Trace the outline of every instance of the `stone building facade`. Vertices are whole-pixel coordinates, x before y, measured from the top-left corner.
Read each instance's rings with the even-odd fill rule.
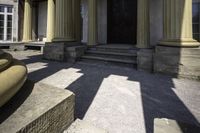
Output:
[[[199,41],[199,32],[198,25],[199,21],[195,23],[195,18],[200,19],[198,10],[199,4],[199,0],[118,0],[23,0],[23,11],[24,11],[20,20],[23,20],[21,28],[23,31],[22,42],[41,41],[46,42],[44,53],[44,56],[49,59],[58,60],[64,60],[65,53],[68,46],[70,47],[85,44],[89,47],[98,45],[99,44],[129,44],[139,48],[137,59],[138,69],[144,69],[151,70],[155,72],[169,73],[177,75],[194,75],[198,79],[200,75],[200,69]],[[75,54],[76,52],[76,48],[74,48]],[[191,66],[191,61],[193,62]]]

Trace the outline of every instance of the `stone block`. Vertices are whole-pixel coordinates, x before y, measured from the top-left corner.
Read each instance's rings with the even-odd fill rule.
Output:
[[[85,45],[82,45],[78,46],[66,47],[65,57],[66,57],[68,62],[72,62],[73,63],[77,61],[80,57],[84,55],[86,48],[86,46]]]
[[[64,45],[66,44],[62,43],[49,43],[45,44],[45,45],[43,49],[43,55],[44,59],[51,60],[60,61],[64,61],[65,57],[64,59],[65,55],[64,50]]]
[[[10,44],[9,49],[13,51],[24,51],[25,49],[25,45],[23,44]]]
[[[70,60],[69,61],[73,60],[73,58],[78,56],[78,55],[82,53],[81,49],[82,47],[80,46],[80,42],[53,42],[51,43],[46,43],[44,48],[43,49],[43,57],[48,60],[62,61],[66,61]]]
[[[145,71],[152,72],[153,68],[153,50],[151,49],[142,49],[138,51],[137,54],[137,69],[140,70]]]
[[[67,90],[65,90],[40,83],[35,84],[30,81],[27,81],[21,90],[6,104],[0,108],[0,132],[3,133],[16,133],[14,132],[21,133],[41,133],[45,132],[60,133],[64,131],[74,120],[74,110],[75,98],[73,93]]]
[[[199,80],[200,78],[200,48],[182,48],[170,47],[158,46],[157,45],[156,50],[154,57],[154,72],[158,73],[162,73],[170,75],[177,77],[180,77],[194,79]]]
[[[177,121],[164,118],[161,119],[157,118],[155,119],[154,120],[154,133],[199,133],[200,131],[200,127],[195,125],[192,125],[190,124]]]

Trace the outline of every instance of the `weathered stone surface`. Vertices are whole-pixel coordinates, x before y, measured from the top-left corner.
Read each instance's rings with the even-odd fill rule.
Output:
[[[45,59],[50,60],[60,61],[64,61],[75,62],[73,61],[84,53],[84,51],[85,47],[80,45],[80,43],[78,42],[54,42],[52,43],[46,43],[46,44],[43,51],[43,55]]]
[[[140,70],[151,72],[152,72],[153,68],[153,50],[151,49],[142,49],[138,51],[137,54],[137,69]]]
[[[65,57],[66,57],[68,62],[74,62],[78,59],[83,55],[84,55],[86,48],[86,46],[81,45],[79,46],[66,47]]]
[[[154,119],[154,133],[199,133],[200,131],[200,127],[186,123],[180,122],[174,120],[166,119],[164,118],[160,119],[156,118],[158,119]]]
[[[11,49],[9,50],[18,51],[24,51],[25,49],[25,45],[21,43],[22,44],[11,44],[9,48]]]
[[[87,122],[79,119],[77,119],[74,123],[70,125],[70,126],[66,131],[65,129],[64,133],[109,133],[103,129],[98,128]]]
[[[20,133],[24,132],[31,133],[48,132],[59,133],[63,131],[73,122],[74,118],[74,100],[75,98],[73,93],[67,90],[64,90],[43,84],[40,83],[34,84],[32,82],[28,81],[18,93],[4,106],[0,110],[0,129],[1,133],[13,133],[17,132]]]
[[[199,80],[200,78],[200,48],[174,48],[161,46],[157,46],[156,49],[156,51],[154,57],[154,71],[158,73],[170,74],[171,75],[179,77],[190,78]]]
[[[43,50],[43,55],[45,59],[50,60],[60,61],[64,61],[64,43],[47,43],[49,44],[45,44],[45,46]]]

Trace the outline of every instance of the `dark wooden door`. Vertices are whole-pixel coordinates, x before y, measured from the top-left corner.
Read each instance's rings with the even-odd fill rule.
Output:
[[[107,30],[108,36],[108,43],[123,43],[136,44],[137,20],[137,0],[108,0],[108,22],[108,26]]]

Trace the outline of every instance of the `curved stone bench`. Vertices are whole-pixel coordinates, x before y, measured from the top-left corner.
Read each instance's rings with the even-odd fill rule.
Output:
[[[13,58],[11,65],[10,63],[10,67],[5,70],[1,72],[0,73],[0,107],[6,103],[9,99],[13,97],[18,90],[22,87],[27,78],[27,69],[24,63],[18,60],[14,59]]]
[[[13,58],[11,54],[5,53],[0,53],[0,72],[6,69],[7,67],[8,69],[8,67],[11,63]]]

